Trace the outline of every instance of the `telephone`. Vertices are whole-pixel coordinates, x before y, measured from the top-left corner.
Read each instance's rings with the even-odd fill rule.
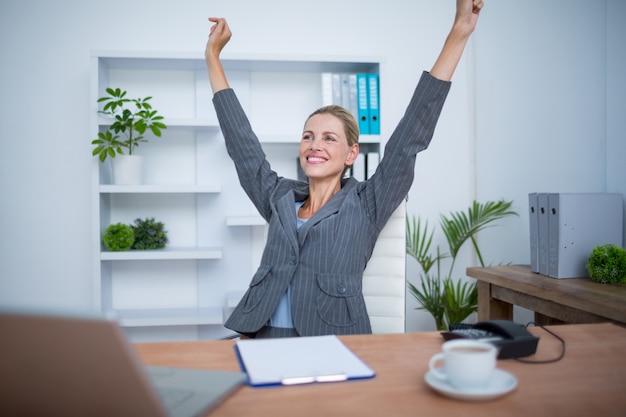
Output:
[[[472,324],[459,323],[449,325],[449,331],[440,333],[446,341],[458,338],[469,338],[483,341],[491,343],[500,349],[498,359],[503,359],[527,356],[535,354],[539,338],[531,334],[524,326],[508,320],[491,320]]]

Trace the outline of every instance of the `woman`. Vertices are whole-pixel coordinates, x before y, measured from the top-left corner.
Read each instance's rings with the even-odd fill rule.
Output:
[[[308,178],[308,183],[279,177],[270,167],[233,90],[229,86],[219,54],[232,36],[225,19],[209,18],[213,24],[206,47],[205,56],[216,110],[228,152],[233,160],[242,186],[268,224],[268,237],[259,268],[253,277],[248,290],[226,323],[226,327],[251,337],[279,337],[371,333],[371,328],[361,289],[363,272],[370,257],[380,231],[410,189],[413,179],[416,154],[428,146],[450,86],[450,80],[476,24],[483,0],[457,0],[457,10],[453,26],[432,69],[423,73],[405,114],[386,145],[384,155],[374,175],[364,182],[343,178],[344,171],[353,164],[358,154],[358,125],[349,112],[339,106],[330,106],[317,110],[306,120],[301,140],[299,155],[301,167]]]

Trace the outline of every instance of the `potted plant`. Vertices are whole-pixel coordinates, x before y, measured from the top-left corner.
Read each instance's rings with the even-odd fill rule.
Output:
[[[111,117],[115,120],[106,131],[98,133],[98,138],[92,141],[94,148],[92,154],[98,157],[103,164],[108,157],[112,158],[114,183],[119,184],[138,184],[141,180],[142,158],[132,153],[141,142],[148,142],[144,135],[148,129],[157,137],[161,137],[162,131],[168,127],[162,122],[163,118],[152,107],[150,101],[153,97],[137,98],[126,98],[127,92],[118,88],[106,88],[107,95],[98,99],[98,103],[105,103],[103,109],[98,112]]]
[[[108,226],[103,237],[103,242],[106,248],[111,251],[127,251],[131,248],[135,240],[134,232],[130,226],[122,223],[116,223]]]
[[[620,247],[609,244],[595,246],[589,256],[586,267],[591,279],[596,282],[607,283],[626,283],[626,250]]]
[[[407,284],[410,292],[420,304],[419,310],[426,310],[433,316],[438,330],[446,330],[450,324],[460,323],[477,310],[477,281],[469,282],[454,278],[453,274],[456,258],[462,246],[469,240],[472,244],[481,266],[485,266],[475,235],[495,221],[511,215],[518,215],[515,211],[509,210],[513,202],[501,201],[482,204],[475,201],[466,212],[452,212],[449,217],[441,215],[440,225],[448,243],[449,253],[442,253],[438,245],[434,256],[430,252],[435,229],[429,231],[427,222],[423,226],[420,219],[414,216],[411,222],[407,216],[407,236],[406,253],[417,261],[421,269],[419,276],[421,284],[417,286],[409,282]],[[441,260],[451,257],[451,264],[447,274],[442,275]],[[436,265],[436,272],[430,271]]]
[[[165,247],[168,241],[167,232],[163,223],[154,219],[156,218],[147,218],[144,220],[138,217],[131,226],[135,239],[132,249],[145,250],[161,249]]]

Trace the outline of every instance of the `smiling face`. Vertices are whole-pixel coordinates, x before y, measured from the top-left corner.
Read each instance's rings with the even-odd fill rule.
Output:
[[[306,121],[300,144],[300,161],[302,169],[310,180],[331,179],[341,179],[347,167],[351,166],[358,155],[359,148],[357,143],[349,144],[344,123],[340,118],[330,113],[315,113]]]

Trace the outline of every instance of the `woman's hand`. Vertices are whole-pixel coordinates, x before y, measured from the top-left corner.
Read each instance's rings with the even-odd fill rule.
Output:
[[[210,28],[210,32],[205,51],[205,59],[210,60],[208,59],[218,58],[222,50],[231,38],[232,33],[225,19],[221,18],[210,17],[208,20],[214,23]]]
[[[453,31],[457,30],[463,35],[469,36],[475,29],[479,14],[484,4],[483,0],[457,0],[457,7],[453,29]]]
[[[232,34],[225,19],[211,17],[207,20],[214,23],[210,30],[209,38],[206,45],[205,54],[205,59],[207,66],[211,86],[214,94],[219,91],[230,87],[220,60],[220,54],[222,50],[231,38]]]
[[[465,48],[468,39],[475,29],[480,11],[483,6],[483,0],[457,0],[457,8],[453,26],[445,42],[442,50],[437,60],[430,71],[431,75],[441,80],[450,81]]]

